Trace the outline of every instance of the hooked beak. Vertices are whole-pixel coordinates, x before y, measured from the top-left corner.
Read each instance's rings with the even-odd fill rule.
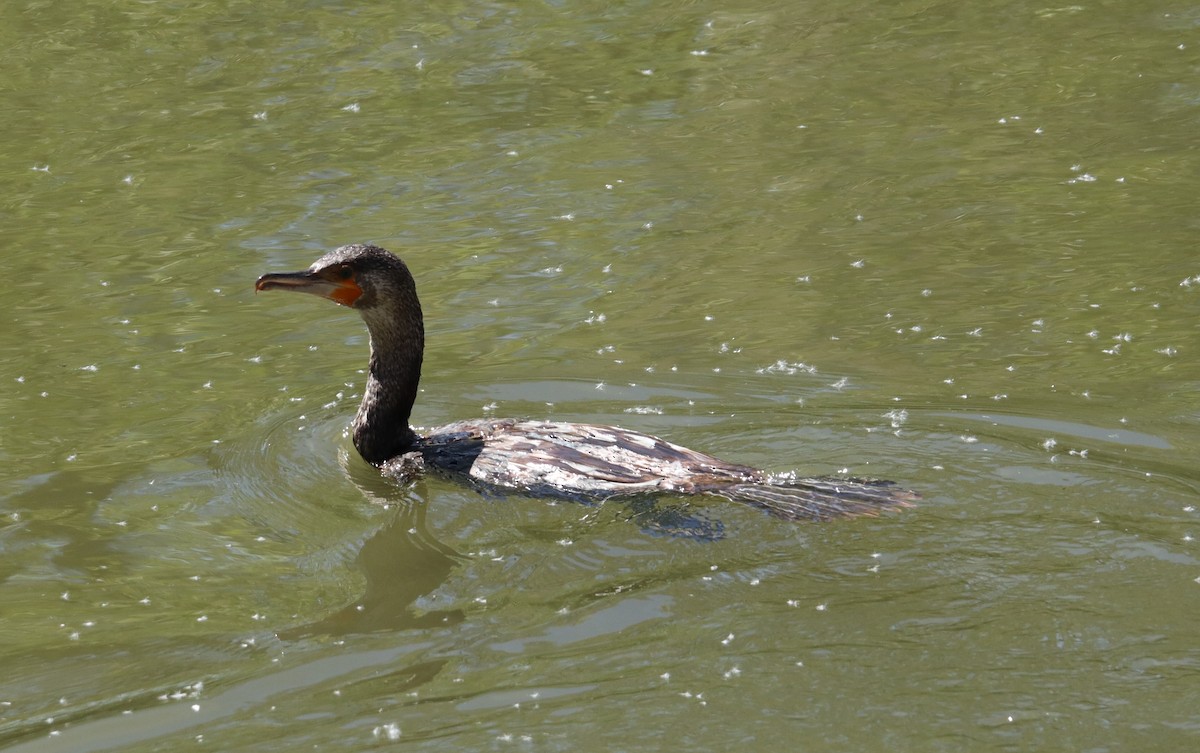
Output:
[[[339,279],[330,279],[311,270],[299,272],[263,274],[255,283],[255,292],[277,289],[313,294],[350,307],[362,294],[362,290],[353,278]]]

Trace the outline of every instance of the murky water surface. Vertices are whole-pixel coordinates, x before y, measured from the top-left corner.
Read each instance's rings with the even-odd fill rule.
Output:
[[[1200,547],[1197,221],[1200,13],[1184,3],[703,2],[682,3],[246,4],[25,3],[6,8],[0,29],[4,284],[0,304],[0,744],[27,751],[172,750],[358,750],[391,744],[426,750],[1188,750],[1200,739]],[[415,420],[424,426],[485,414],[617,423],[773,471],[889,477],[924,492],[920,507],[881,518],[796,526],[721,501],[586,505],[485,497],[437,478],[398,489],[359,461],[344,433],[362,384],[367,337],[355,313],[308,297],[252,294],[257,274],[303,267],[330,246],[371,240],[403,254],[419,280],[430,344]],[[705,538],[663,534],[662,515],[706,520]]]

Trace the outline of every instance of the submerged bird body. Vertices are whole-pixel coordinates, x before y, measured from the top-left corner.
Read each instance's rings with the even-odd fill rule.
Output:
[[[465,474],[471,482],[488,491],[518,490],[527,494],[591,500],[647,494],[708,494],[760,507],[778,516],[791,519],[821,519],[846,515],[873,515],[882,507],[901,505],[914,496],[891,488],[890,482],[832,479],[779,480],[756,468],[730,463],[647,434],[611,426],[509,419],[483,420],[452,423],[416,440],[413,449],[380,465],[383,473],[405,481],[427,469],[453,474]]]
[[[890,507],[904,506],[917,497],[886,482],[828,478],[775,479],[759,469],[730,463],[644,433],[609,426],[510,419],[482,419],[452,423],[421,436],[408,424],[419,380],[424,344],[422,313],[411,274],[401,260],[379,247],[350,244],[325,255],[304,272],[262,275],[255,290],[283,289],[316,294],[360,311],[370,333],[371,353],[363,399],[352,425],[352,439],[361,456],[389,476],[404,481],[428,470],[462,476],[484,489],[583,499],[595,499],[660,493],[713,495],[763,508],[780,518],[819,519],[848,515],[870,515]]]

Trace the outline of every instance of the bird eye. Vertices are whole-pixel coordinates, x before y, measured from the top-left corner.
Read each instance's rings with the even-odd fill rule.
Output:
[[[342,264],[337,270],[337,274],[339,278],[344,279],[350,279],[353,275],[353,269],[348,265]]]

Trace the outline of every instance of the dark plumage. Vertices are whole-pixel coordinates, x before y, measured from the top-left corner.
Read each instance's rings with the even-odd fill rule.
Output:
[[[403,480],[430,468],[466,477],[484,488],[583,499],[659,493],[709,494],[755,506],[786,519],[821,519],[849,515],[873,515],[886,508],[907,506],[918,495],[894,487],[890,482],[826,478],[778,480],[755,468],[729,463],[646,434],[610,426],[509,419],[460,421],[419,436],[408,424],[419,381],[424,346],[423,316],[412,276],[401,260],[378,246],[346,245],[320,258],[306,272],[265,274],[256,282],[256,290],[282,289],[315,294],[358,310],[370,334],[371,353],[364,397],[352,424],[353,443],[362,457],[388,475]]]

